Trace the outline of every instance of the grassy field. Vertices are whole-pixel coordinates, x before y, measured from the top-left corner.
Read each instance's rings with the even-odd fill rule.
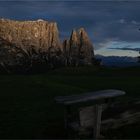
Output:
[[[126,91],[127,94],[124,97],[120,98],[120,102],[125,105],[130,100],[140,99],[140,67],[126,68],[107,68],[85,67],[71,68],[63,68],[54,70],[43,74],[25,75],[0,75],[0,134],[0,138],[60,138],[64,138],[63,115],[63,107],[58,105],[54,101],[54,97],[60,95],[66,95],[79,94],[85,92],[100,90],[105,89],[120,89]],[[121,128],[120,133],[123,133],[123,138],[140,138],[139,129],[140,131],[140,122],[139,125],[137,124]],[[118,138],[122,138],[118,131],[111,131]]]

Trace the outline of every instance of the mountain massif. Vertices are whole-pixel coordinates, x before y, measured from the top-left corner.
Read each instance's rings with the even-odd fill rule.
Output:
[[[40,66],[44,66],[48,68],[53,68],[59,66],[67,66],[71,65],[75,66],[82,65],[91,65],[95,62],[94,55],[94,51],[93,46],[84,28],[80,28],[78,31],[73,30],[69,38],[65,40],[61,43],[60,40],[59,33],[57,25],[57,24],[58,23],[45,21],[40,19],[35,21],[17,21],[5,19],[0,19],[0,69],[1,69],[5,71],[10,72],[20,70],[27,71],[31,69],[35,66],[40,67]]]

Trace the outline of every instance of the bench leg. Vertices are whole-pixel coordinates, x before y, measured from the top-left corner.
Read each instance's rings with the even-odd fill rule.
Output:
[[[96,140],[100,138],[100,131],[101,123],[102,109],[102,105],[96,105],[96,114],[95,112],[96,115],[95,120],[94,133],[93,131],[94,139]]]
[[[64,112],[64,122],[66,133],[66,137],[69,137],[69,126],[71,114],[71,110],[70,106],[66,106]]]

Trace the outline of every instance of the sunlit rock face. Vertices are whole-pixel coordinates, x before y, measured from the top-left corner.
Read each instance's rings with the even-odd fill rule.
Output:
[[[61,56],[62,52],[62,48],[61,44],[59,40],[59,35],[57,25],[55,22],[50,22],[42,20],[32,21],[15,21],[11,20],[1,19],[0,22],[0,39],[1,37],[0,44],[1,44],[0,51],[0,55],[4,57],[0,61],[7,66],[15,66],[20,65],[16,63],[16,59],[9,59],[8,62],[2,61],[8,57],[15,56],[16,56],[17,52],[16,51],[19,50],[21,51],[22,57],[26,57],[27,58],[23,58],[28,62],[26,66],[28,70],[34,63],[41,63],[46,61],[48,65],[52,60],[55,61],[60,61]],[[6,52],[3,52],[3,48],[4,50],[6,46],[5,44],[9,44]],[[25,61],[24,62],[19,64],[24,66],[25,66]],[[13,47],[16,50],[13,53]]]
[[[58,32],[57,24],[55,23],[42,20],[32,21],[17,21],[1,19],[0,22],[0,37],[8,41],[9,42],[14,43],[17,47],[21,48],[26,51],[28,51],[31,47],[37,52],[47,52],[50,48],[54,48],[55,50],[59,50],[60,48],[60,44]]]
[[[0,19],[0,67],[9,72],[12,71],[27,71],[31,69],[35,66],[36,66],[40,67],[40,65],[51,68],[64,65],[64,66],[71,65],[77,66],[81,64],[87,65],[88,64],[92,64],[92,60],[94,56],[92,43],[91,43],[87,34],[83,28],[82,28],[77,31],[73,30],[69,39],[66,40],[62,43],[60,42],[59,33],[56,22],[51,22],[45,21],[40,19],[35,21],[17,21],[5,19]]]
[[[85,65],[89,65],[93,64],[94,54],[93,46],[85,30],[83,29],[85,28],[81,28],[77,31],[73,30],[72,32],[69,40],[65,40],[63,44],[64,52],[66,56],[65,55],[67,65],[78,65],[82,64]]]

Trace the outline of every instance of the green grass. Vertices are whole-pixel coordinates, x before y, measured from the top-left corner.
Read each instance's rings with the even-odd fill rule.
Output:
[[[67,68],[63,68],[54,70],[43,74],[25,75],[0,75],[0,138],[64,138],[63,115],[63,107],[59,105],[54,102],[54,97],[60,95],[66,95],[79,94],[85,92],[100,90],[105,89],[120,89],[126,91],[126,95],[120,99],[122,103],[127,101],[131,99],[140,99],[140,68],[135,67],[131,68],[108,68],[86,67],[82,67],[74,68],[71,67]],[[140,138],[140,134],[138,133],[134,135]],[[131,127],[129,127],[129,131],[131,131]],[[127,137],[127,135],[123,137]]]

